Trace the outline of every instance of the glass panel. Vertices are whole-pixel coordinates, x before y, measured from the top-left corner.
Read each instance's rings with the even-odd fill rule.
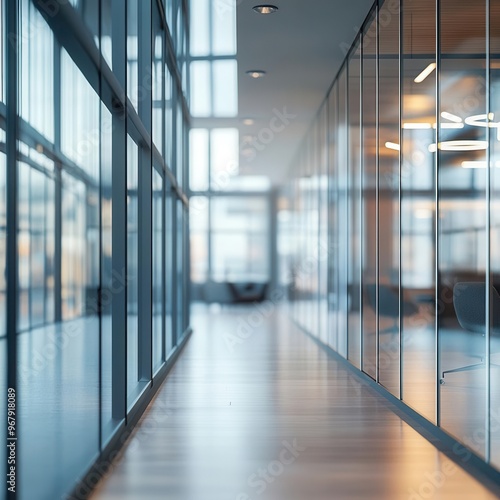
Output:
[[[210,53],[210,18],[209,14],[210,2],[209,0],[190,0],[190,29],[191,35],[190,46],[191,56],[208,56]],[[221,2],[213,2],[216,6],[221,4]]]
[[[112,304],[113,294],[123,291],[126,276],[120,275],[113,271],[112,258],[112,136],[112,115],[103,104],[101,110],[101,281],[102,293],[100,302],[101,306],[101,403],[102,437],[104,443],[108,441],[114,431],[122,420],[113,418],[112,409]]]
[[[63,111],[61,119],[61,148],[64,154],[81,168],[93,179],[98,179],[99,175],[99,103],[97,95],[64,49],[61,55],[61,68],[62,72],[61,83],[62,92],[61,99],[62,110],[72,109],[71,115]]]
[[[46,294],[45,285],[46,267],[45,250],[46,228],[45,202],[47,194],[46,181],[46,176],[42,173],[33,169],[31,172],[30,199],[30,251],[30,287],[29,292],[31,327],[40,326],[45,323],[45,310]]]
[[[375,13],[372,13],[367,22],[367,28],[362,40],[363,48],[363,54],[362,69],[363,73],[362,92],[362,115],[363,119],[362,128],[363,153],[362,176],[362,214],[363,218],[362,243],[362,280],[363,286],[362,299],[362,313],[363,351],[362,366],[365,373],[376,379],[376,336],[377,332],[376,313],[376,283],[377,261],[377,198],[376,193],[377,171],[377,74],[376,45],[377,25]]]
[[[191,83],[190,110],[192,115],[196,117],[207,117],[212,114],[211,93],[211,67],[209,62],[205,61],[193,61],[190,66],[191,76]]]
[[[167,360],[175,344],[173,332],[174,326],[173,310],[174,306],[175,278],[174,269],[175,269],[173,260],[175,236],[174,231],[174,198],[172,188],[168,183],[165,188],[165,296],[165,352]]]
[[[349,201],[348,190],[347,142],[348,138],[347,113],[347,72],[345,67],[340,74],[338,82],[338,130],[337,139],[339,144],[337,157],[338,173],[338,198],[339,214],[338,218],[339,240],[339,278],[338,285],[339,289],[338,296],[338,328],[339,336],[337,340],[338,351],[343,357],[347,358],[347,326],[348,318],[347,314],[348,308],[348,257],[349,253],[348,236],[349,227],[348,220],[348,205]]]
[[[153,318],[152,322],[153,334],[153,372],[157,371],[161,366],[165,357],[163,347],[164,334],[163,329],[164,321],[163,316],[164,302],[163,279],[164,274],[163,269],[163,218],[164,214],[163,203],[163,180],[157,170],[153,168],[153,270]]]
[[[319,334],[320,338],[323,342],[328,343],[328,259],[331,258],[333,253],[328,245],[328,173],[327,156],[328,152],[326,143],[327,135],[326,129],[328,125],[328,108],[325,104],[320,112],[319,119],[318,135],[316,143],[318,148],[318,165],[319,169],[318,176],[319,223],[318,242],[316,250],[316,255],[318,262],[318,275],[319,291],[318,295],[319,309]]]
[[[95,3],[100,3],[101,9],[101,36],[100,43],[101,53],[109,67],[112,69],[112,0],[101,0]]]
[[[212,3],[212,55],[231,55],[236,54],[236,13],[237,3],[230,1],[217,1]]]
[[[173,10],[174,2],[177,0],[163,0],[163,2],[165,6],[165,8],[167,23],[169,27],[171,32],[172,32],[173,28]]]
[[[139,19],[138,0],[126,0],[127,4],[127,94],[136,111],[138,110],[139,86],[138,64],[139,48]]]
[[[51,177],[47,177],[53,169],[53,163],[44,156],[45,160],[38,158],[38,154],[26,147],[24,159],[28,162],[30,157],[39,159],[43,165],[37,165],[39,169],[32,168],[26,163],[19,163],[19,231],[18,235],[19,259],[19,294],[20,304],[18,310],[18,329],[22,331],[36,325],[40,326],[54,320],[54,183]]]
[[[499,376],[500,352],[500,338],[499,334],[500,322],[499,316],[500,308],[500,300],[497,296],[500,292],[500,143],[500,15],[500,0],[490,0],[490,110],[493,114],[493,119],[496,123],[496,127],[491,127],[489,136],[490,154],[491,197],[490,214],[490,282],[494,289],[490,289],[491,326],[490,331],[490,381],[491,387],[490,398],[491,462],[495,467],[500,468],[500,417],[498,413],[500,406],[500,380]]]
[[[99,43],[99,0],[79,0],[78,2],[81,15],[87,27],[90,31],[98,47]]]
[[[139,354],[138,347],[139,338],[138,333],[138,281],[139,277],[138,260],[138,251],[139,247],[138,238],[138,158],[139,152],[138,147],[131,137],[127,135],[127,364],[127,397],[128,406],[132,405],[138,395],[139,371],[138,358]]]
[[[184,149],[185,145],[185,137],[184,133],[185,127],[182,110],[180,103],[178,103],[177,110],[177,115],[176,126],[177,130],[176,137],[176,160],[175,169],[176,177],[178,184],[181,188],[184,186],[184,176],[185,170],[184,159],[185,153]]]
[[[19,175],[18,206],[18,249],[19,269],[18,274],[19,278],[18,285],[19,289],[18,322],[18,330],[23,331],[29,329],[31,323],[30,318],[29,293],[30,281],[30,263],[31,244],[30,233],[30,216],[31,208],[29,200],[30,192],[31,169],[27,164],[19,162],[18,170]]]
[[[268,211],[266,198],[232,197],[216,198],[212,199],[210,211],[211,217],[212,239],[211,263],[212,277],[213,281],[267,282],[269,271],[267,243],[268,234]]]
[[[191,279],[194,284],[198,284],[205,283],[208,278],[208,229],[209,214],[208,197],[195,196],[190,199],[190,234],[191,246],[190,250],[191,256]],[[199,287],[194,287],[193,291],[195,300],[201,299],[201,292]]]
[[[441,381],[441,424],[444,429],[469,445],[482,456],[485,451],[485,442],[474,438],[478,432],[484,433],[485,419],[486,375],[483,360],[485,355],[484,316],[485,312],[486,232],[486,168],[469,168],[487,164],[487,129],[484,125],[487,111],[485,98],[486,84],[485,52],[486,46],[486,1],[471,3],[463,0],[441,0],[440,104],[439,153],[439,271],[438,296],[440,301],[439,318]],[[468,320],[464,308],[468,311],[472,302],[482,319]],[[452,123],[465,123],[463,128],[446,128],[446,124],[450,122],[448,113],[456,117]],[[456,30],[453,20],[468,26],[467,30]],[[475,364],[475,369],[467,371],[456,371]],[[430,147],[435,152],[436,147],[434,142]]]
[[[173,105],[174,101],[173,96],[173,78],[167,65],[165,65],[165,131],[165,147],[164,158],[167,165],[171,170],[173,167],[173,142],[175,137],[173,121]]]
[[[379,310],[378,324],[379,328],[379,382],[398,397],[400,389],[399,298],[399,267],[400,257],[399,228],[399,182],[400,176],[399,153],[400,112],[399,99],[399,18],[391,13],[389,2],[385,2],[379,12],[379,110],[379,191],[379,284],[378,288]]]
[[[211,140],[210,149],[210,174],[211,188],[214,190],[224,190],[228,188],[232,176],[238,173],[239,159],[239,133],[237,129],[221,129],[212,130],[210,136]]]
[[[308,330],[316,336],[318,336],[319,328],[318,322],[319,318],[318,299],[319,282],[318,277],[318,249],[319,238],[318,187],[317,166],[316,155],[317,123],[313,128],[308,141],[307,155],[305,159],[306,163],[307,187],[306,195],[307,199],[306,225],[307,229],[307,254],[305,268],[306,279],[307,301],[306,326]]]
[[[338,127],[338,81],[336,81],[328,96],[328,134],[327,138],[329,151],[328,156],[329,160],[327,173],[328,177],[328,236],[329,240],[328,277],[328,333],[327,344],[339,353],[339,331],[338,327],[339,315],[339,256],[340,252],[339,237],[339,225],[338,216],[339,212],[338,179],[339,168],[337,157],[340,145],[337,143]]]
[[[237,64],[236,60],[213,61],[213,115],[216,117],[233,117],[237,115],[238,111],[238,85]]]
[[[154,20],[153,18],[153,53],[152,72],[153,76],[152,95],[152,131],[153,141],[160,153],[163,154],[163,147],[164,133],[163,129],[164,105],[164,69],[165,67],[163,59],[164,43],[165,45],[164,33],[157,8],[154,4],[153,9]]]
[[[402,131],[401,212],[401,283],[403,300],[401,304],[403,353],[403,397],[405,402],[433,422],[436,418],[436,394],[435,301],[435,180],[435,155],[429,151],[428,145],[436,142],[436,72],[432,73],[422,81],[418,78],[424,69],[435,63],[436,29],[435,0],[408,0],[403,11],[403,33],[402,117],[403,127]],[[457,123],[449,120],[443,120],[443,125]]]
[[[358,40],[348,62],[348,90],[349,154],[349,228],[348,295],[348,358],[352,364],[359,368],[361,367],[361,353],[360,336],[361,332],[360,317],[361,293],[361,193],[360,118],[361,66],[361,48]]]
[[[62,319],[69,319],[76,318],[84,314],[85,299],[87,286],[85,246],[86,248],[86,219],[85,184],[65,174],[63,182],[62,199],[62,261],[61,265],[62,283]]]
[[[183,308],[184,304],[183,283],[183,270],[185,257],[185,253],[183,236],[184,214],[183,204],[181,200],[177,200],[176,205],[176,273],[176,329],[175,333],[176,344],[178,344],[184,334],[183,321]]]
[[[20,48],[19,90],[20,96],[19,102],[20,114],[29,124],[52,142],[54,138],[54,82],[53,73],[54,49],[53,34],[38,10],[30,0],[22,0],[20,15],[20,32],[19,36]]]

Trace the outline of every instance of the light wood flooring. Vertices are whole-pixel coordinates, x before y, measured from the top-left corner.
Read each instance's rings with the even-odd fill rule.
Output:
[[[276,310],[265,319],[252,306],[247,308],[198,311],[193,317],[194,333],[120,459],[113,466],[110,473],[98,486],[91,500],[356,500],[491,499],[499,498],[451,461],[390,410],[388,403],[315,344],[311,339],[294,326],[285,313]]]

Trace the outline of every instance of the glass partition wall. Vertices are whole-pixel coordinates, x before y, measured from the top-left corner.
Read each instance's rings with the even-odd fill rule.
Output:
[[[500,369],[500,246],[499,215],[500,156],[500,1],[410,0],[378,1],[368,16],[332,86],[297,157],[288,190],[295,229],[294,280],[291,293],[293,318],[408,406],[496,468],[500,468]],[[321,281],[325,272],[328,276],[326,319],[327,333],[310,319],[322,301]],[[322,257],[309,251],[327,240],[328,265],[308,266],[311,259]],[[313,182],[324,172],[320,154],[327,152],[327,197],[321,183]],[[326,115],[327,131],[317,135]]]
[[[189,307],[186,296],[189,259],[187,249],[187,197],[182,187],[188,179],[187,137],[189,116],[186,61],[189,5],[186,1],[148,2],[118,0],[47,2],[35,0],[0,0],[0,215],[0,319],[0,389],[4,395],[0,408],[6,422],[7,387],[17,390],[17,499],[44,499],[65,498],[82,478],[74,497],[84,498],[95,484],[95,478],[84,480],[93,462],[110,451],[126,435],[169,368],[188,331]],[[6,472],[6,451],[0,453],[0,467]],[[0,499],[6,498],[2,485]]]

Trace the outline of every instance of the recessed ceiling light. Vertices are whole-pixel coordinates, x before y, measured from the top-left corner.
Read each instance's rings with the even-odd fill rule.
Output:
[[[278,7],[273,5],[264,4],[262,5],[258,5],[254,7],[253,8],[254,11],[258,13],[266,15],[266,14],[270,14],[274,13],[278,11]]]
[[[249,118],[244,118],[242,122],[245,126],[250,126],[254,125],[255,121],[253,119]]]
[[[263,77],[266,75],[266,71],[262,70],[250,70],[246,71],[247,76],[248,74],[251,78],[258,79]]]

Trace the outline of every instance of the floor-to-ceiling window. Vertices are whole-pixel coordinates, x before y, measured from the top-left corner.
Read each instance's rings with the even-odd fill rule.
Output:
[[[0,387],[6,395],[7,353],[9,346],[17,345],[17,358],[9,359],[9,374],[17,373],[17,447],[16,464],[18,499],[43,499],[64,498],[75,486],[83,496],[95,485],[96,478],[85,477],[92,463],[137,419],[137,409],[152,397],[157,382],[165,375],[190,325],[186,282],[189,273],[187,200],[188,160],[189,92],[186,65],[188,9],[186,0],[164,1],[164,9],[154,2],[112,0],[59,2],[50,6],[37,0],[0,1],[0,236]],[[6,417],[6,396],[0,404],[0,411]],[[6,309],[6,292],[13,307]],[[7,471],[3,452],[0,465]]]
[[[238,116],[238,77],[236,23],[237,2],[212,2],[208,0],[192,0],[191,5],[190,76],[193,83],[191,87],[191,108],[192,118],[189,138],[190,160],[189,166],[190,222],[192,230],[190,236],[191,286],[192,300],[197,301],[224,303],[262,298],[269,289],[275,271],[271,267],[271,229],[269,221],[272,213],[272,199],[269,178],[252,174],[252,162],[257,160],[263,146],[258,139],[259,125],[257,120],[247,119],[245,125]]]

